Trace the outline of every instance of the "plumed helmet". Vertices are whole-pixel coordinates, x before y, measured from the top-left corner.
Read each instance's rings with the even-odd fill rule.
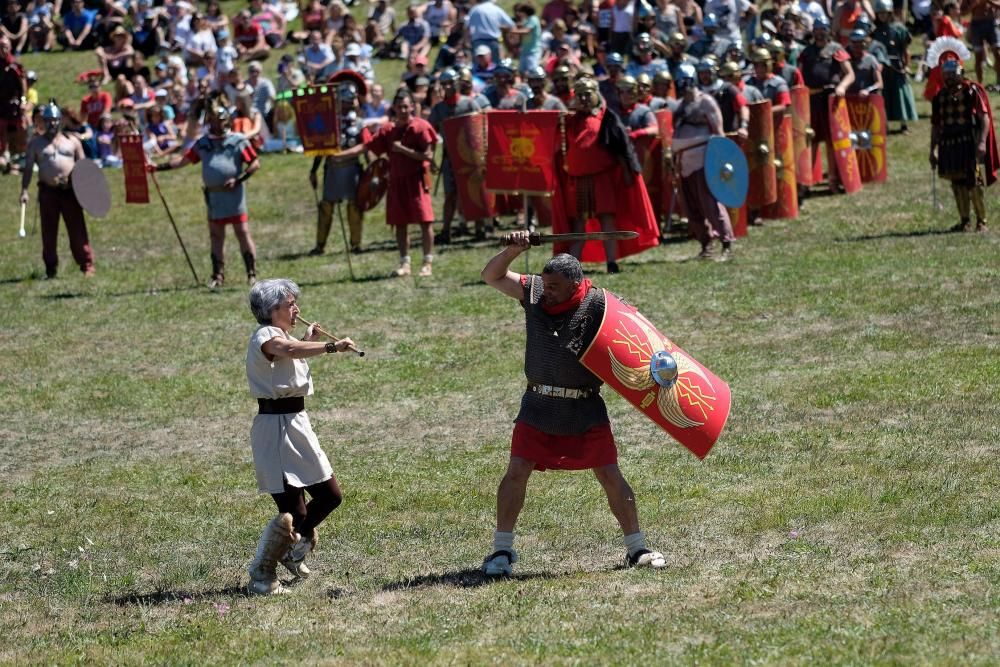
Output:
[[[616,81],[616,86],[619,90],[632,92],[634,93],[637,89],[637,81],[632,75],[627,75]]]
[[[540,66],[536,66],[528,69],[525,74],[527,81],[542,81],[546,80],[547,76],[546,72],[544,68]]]
[[[738,76],[742,74],[741,68],[738,63],[732,61],[728,61],[722,65],[719,71],[720,75],[724,78],[730,78],[734,76]]]
[[[454,68],[448,68],[443,70],[439,78],[440,83],[445,84],[453,84],[457,82],[459,78],[459,74]]]
[[[654,83],[670,83],[674,80],[669,70],[670,69],[663,69],[655,74],[653,79]]]
[[[42,113],[41,113],[43,120],[60,120],[62,117],[62,112],[55,99],[53,98],[42,107]]]
[[[716,15],[713,13],[708,13],[703,16],[702,29],[718,29],[718,23]]]
[[[752,50],[750,58],[752,63],[770,63],[772,60],[771,52],[766,48],[759,47]]]
[[[644,72],[637,75],[636,78],[637,85],[640,87],[651,87],[653,82],[651,77],[646,73]]]
[[[874,5],[874,10],[876,13],[887,12],[891,13],[893,10],[893,5],[892,0],[875,0]]]
[[[710,57],[705,57],[698,61],[695,67],[696,72],[710,72],[714,74],[718,69],[718,65],[714,58]]]
[[[613,66],[621,68],[625,67],[624,66],[624,60],[622,55],[616,52],[611,52],[613,53],[608,54],[605,62],[607,67],[611,67]]]

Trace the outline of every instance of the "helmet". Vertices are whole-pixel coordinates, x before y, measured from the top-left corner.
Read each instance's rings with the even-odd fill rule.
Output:
[[[668,68],[656,73],[653,78],[653,83],[670,83],[674,80]]]
[[[641,53],[650,53],[653,49],[653,45],[651,37],[648,33],[640,33],[636,39],[634,47],[634,52],[638,54]]]
[[[354,102],[357,98],[357,90],[354,84],[348,82],[339,86],[339,100],[347,102]]]
[[[703,16],[702,28],[706,30],[709,29],[718,29],[718,22],[715,13],[708,13]]]
[[[648,88],[651,87],[653,82],[651,77],[646,73],[641,73],[636,76],[636,81],[638,86],[643,87],[643,86]]]
[[[544,68],[540,66],[536,66],[530,69],[525,73],[527,81],[536,81],[540,80],[544,81],[547,77],[547,75]]]
[[[876,14],[883,12],[893,12],[893,5],[892,0],[875,0],[874,5],[874,10]]]
[[[870,20],[866,14],[862,13],[858,17],[853,25],[853,29],[857,30],[858,29],[863,30],[866,34],[872,31],[872,25]]]
[[[451,68],[446,68],[441,74],[439,78],[439,82],[443,84],[452,84],[456,83],[459,77],[458,72]]]
[[[778,57],[783,58],[785,55],[785,48],[783,43],[776,39],[768,41],[766,45],[767,50],[771,53],[772,57]]]
[[[473,80],[472,70],[468,67],[463,67],[458,70],[458,77],[460,82],[467,83],[471,83]]]
[[[678,92],[682,92],[687,89],[695,86],[696,72],[694,67],[688,63],[684,63],[678,67],[676,85]]]
[[[25,76],[27,81],[33,82],[37,82],[38,78],[37,73],[33,70],[28,70]]]
[[[670,46],[678,45],[686,48],[687,44],[687,38],[682,32],[676,32],[671,35],[669,42]]]
[[[514,72],[514,68],[512,60],[506,57],[499,62],[493,71],[493,76],[502,75],[513,76]]]
[[[211,100],[205,113],[205,120],[206,124],[218,123],[222,128],[227,128],[231,125],[232,115],[230,109],[226,104],[227,100],[224,96],[217,96]]]
[[[616,81],[616,87],[620,90],[634,92],[637,90],[637,81],[632,75],[627,75]]]
[[[867,37],[867,32],[861,29],[855,28],[850,32],[849,39],[851,43],[857,42],[864,43]]]
[[[940,64],[942,76],[955,75],[962,76],[964,73],[964,68],[962,62],[956,59],[949,59],[944,61]]]
[[[754,63],[770,63],[772,60],[771,52],[766,48],[756,48],[751,53],[750,60]]]
[[[62,117],[62,112],[55,99],[53,98],[42,107],[42,118],[45,120],[60,120]]]
[[[728,61],[722,65],[719,71],[720,75],[724,78],[730,78],[734,76],[741,76],[742,71],[738,63],[732,61]]]
[[[640,19],[645,18],[649,16],[655,16],[655,13],[652,8],[646,1],[640,0],[638,4],[637,13],[637,17]]]
[[[813,21],[813,31],[819,30],[830,31],[830,21],[824,16],[816,16]]]
[[[570,68],[564,65],[560,65],[553,70],[552,75],[552,80],[563,79],[570,79],[572,74]]]
[[[589,111],[598,108],[601,103],[601,98],[597,81],[590,77],[585,76],[578,79],[574,84],[574,92],[579,108]]]
[[[710,57],[705,57],[698,61],[695,67],[695,72],[710,72],[714,74],[718,70],[718,66],[714,58]]]
[[[615,66],[620,68],[624,68],[624,60],[621,54],[613,52],[608,54],[605,61],[606,66],[609,67]]]

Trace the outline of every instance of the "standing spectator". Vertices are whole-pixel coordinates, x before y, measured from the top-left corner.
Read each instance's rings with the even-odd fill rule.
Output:
[[[20,6],[17,0],[8,0],[5,13],[0,23],[0,33],[7,37],[11,43],[13,54],[16,56],[24,52],[28,38],[28,22],[24,13],[20,10]]]
[[[503,33],[515,27],[514,22],[506,12],[491,0],[477,0],[477,4],[469,12],[466,21],[469,42],[475,51],[480,46],[486,46],[490,49],[492,62],[499,62],[501,57],[500,48],[500,40]]]
[[[628,53],[631,49],[631,37],[633,32],[635,20],[635,6],[632,0],[615,0],[612,10],[612,22],[609,40],[609,47],[610,51],[623,54]]]
[[[309,35],[309,43],[303,53],[307,78],[311,82],[324,82],[336,68],[336,55],[331,47],[323,41],[321,33],[313,30]]]
[[[235,44],[240,60],[263,60],[267,58],[271,49],[266,40],[263,29],[253,21],[249,10],[241,10],[233,20]]]
[[[154,106],[147,110],[146,119],[146,125],[144,133],[144,147],[150,156],[163,156],[177,151],[180,146],[173,123],[165,118],[161,107]]]
[[[425,5],[423,11],[423,19],[429,24],[431,36],[431,43],[436,44],[445,41],[457,19],[457,11],[450,0],[433,0]]]
[[[92,33],[96,20],[96,10],[86,10],[83,0],[73,0],[71,12],[63,18],[63,30],[57,39],[65,50],[71,50],[80,51],[93,49],[96,43],[95,37]]]
[[[377,83],[370,86],[369,90],[368,101],[362,105],[362,112],[364,116],[364,125],[367,127],[377,127],[388,122],[389,106],[384,99],[384,91],[382,85]]]
[[[430,40],[431,34],[430,25],[419,15],[418,8],[414,5],[410,5],[407,9],[407,15],[408,21],[398,28],[395,41],[399,44],[399,55],[401,59],[408,60],[413,55],[424,56],[428,55],[431,45]]]
[[[542,53],[541,36],[541,25],[534,6],[529,0],[515,5],[515,15],[517,19],[517,26],[509,31],[520,36],[519,71],[525,73],[533,70],[539,65]]]
[[[248,83],[253,89],[253,106],[262,116],[269,130],[273,133],[274,128],[273,119],[276,92],[274,84],[268,79],[262,76],[262,66],[257,62],[253,62],[248,65]]]
[[[82,99],[79,107],[81,116],[86,118],[88,124],[94,127],[98,125],[99,120],[101,116],[111,111],[112,107],[112,96],[108,92],[100,90],[100,82],[96,76],[92,76],[88,81],[88,86],[89,94]]]

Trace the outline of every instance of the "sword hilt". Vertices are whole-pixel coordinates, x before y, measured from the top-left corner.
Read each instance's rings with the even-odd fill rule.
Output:
[[[533,246],[541,246],[541,235],[536,232],[529,233],[529,243]],[[500,237],[500,245],[507,246],[513,245],[513,234],[505,234]]]

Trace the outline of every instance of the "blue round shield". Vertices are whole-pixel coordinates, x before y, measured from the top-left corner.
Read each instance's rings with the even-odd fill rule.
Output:
[[[735,142],[725,137],[715,136],[709,140],[705,155],[704,168],[707,185],[712,194],[720,203],[729,208],[740,208],[746,199],[749,182],[749,170],[747,161],[743,152]]]

